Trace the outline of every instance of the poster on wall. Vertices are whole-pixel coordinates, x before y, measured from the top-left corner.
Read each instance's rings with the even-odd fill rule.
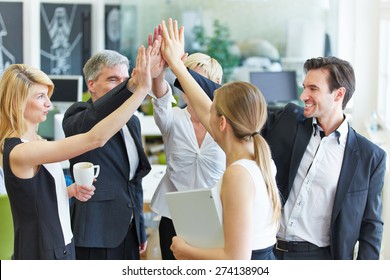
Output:
[[[23,3],[19,2],[0,2],[0,77],[4,71],[10,64],[19,63],[23,63]],[[15,19],[19,19],[16,22]]]
[[[138,36],[137,28],[138,24],[137,9],[135,5],[127,4],[121,6],[121,30],[120,53],[126,56],[131,61],[135,62],[138,50],[138,45],[137,34]],[[147,38],[143,37],[140,41],[143,41]]]
[[[77,4],[60,4],[42,3],[40,8],[41,18],[41,69],[46,73],[54,75],[82,75],[82,69],[85,63],[91,55],[91,4],[85,4],[81,5]]]
[[[121,19],[120,14],[120,5],[106,5],[105,8],[105,49],[108,49],[120,52],[120,42],[121,32],[120,23]]]

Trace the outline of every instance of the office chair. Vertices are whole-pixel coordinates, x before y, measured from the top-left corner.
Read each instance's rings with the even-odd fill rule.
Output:
[[[0,260],[11,260],[13,255],[14,243],[14,231],[12,215],[10,207],[9,199],[7,194],[0,194],[0,251]]]

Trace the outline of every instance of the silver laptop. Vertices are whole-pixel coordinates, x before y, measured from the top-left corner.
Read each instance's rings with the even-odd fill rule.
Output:
[[[224,245],[224,240],[222,218],[222,206],[218,189],[214,188],[199,189],[166,193],[166,198],[172,219],[177,235],[183,238],[190,245],[201,248],[222,248]]]

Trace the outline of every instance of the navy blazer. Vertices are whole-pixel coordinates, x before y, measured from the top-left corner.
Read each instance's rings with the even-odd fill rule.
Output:
[[[386,167],[386,154],[382,149],[359,134],[348,125],[348,134],[343,161],[332,211],[330,230],[330,251],[333,259],[352,259],[356,242],[359,242],[357,259],[379,259],[383,229],[382,212],[382,192]],[[299,166],[313,131],[312,120],[304,117],[302,108],[294,104],[288,104],[285,108],[269,114],[267,121],[261,132],[271,148],[272,155],[277,168],[276,180],[284,203],[287,199],[289,194]],[[221,86],[190,70],[193,77],[197,80],[204,90],[214,90]]]
[[[103,147],[95,149],[70,160],[71,171],[74,164],[81,161],[88,161],[100,165],[100,173],[94,185],[97,189],[91,199],[86,202],[81,202],[77,200],[72,200],[71,212],[72,227],[76,246],[85,247],[113,248],[119,246],[127,234],[130,222],[133,214],[137,232],[137,237],[140,243],[145,243],[146,237],[143,214],[143,201],[142,178],[150,172],[151,167],[143,148],[141,138],[140,122],[136,116],[132,116],[127,125],[137,148],[139,160],[139,165],[133,179],[129,181],[130,166],[124,140],[120,131],[113,136]],[[66,137],[88,131],[97,123],[117,108],[133,94],[127,90],[125,81],[96,101],[80,102],[74,104],[66,111],[63,121],[63,127]]]

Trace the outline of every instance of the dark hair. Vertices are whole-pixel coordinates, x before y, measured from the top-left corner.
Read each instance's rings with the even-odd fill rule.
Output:
[[[305,73],[313,69],[326,69],[329,74],[328,77],[328,82],[329,90],[332,91],[341,87],[344,87],[346,90],[345,95],[343,100],[342,109],[345,109],[347,104],[352,97],[355,90],[355,76],[354,71],[350,63],[344,60],[334,57],[322,57],[307,59],[304,65],[304,69]]]

